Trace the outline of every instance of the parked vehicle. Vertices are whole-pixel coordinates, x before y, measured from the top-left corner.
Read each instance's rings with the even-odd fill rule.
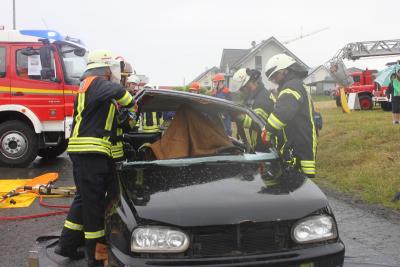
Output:
[[[86,65],[85,55],[86,51],[83,43],[78,39],[63,36],[57,32],[45,30],[20,30],[18,31],[0,31],[0,164],[8,166],[25,166],[34,160],[38,156],[52,158],[62,154],[66,149],[71,126],[74,98],[74,93],[78,89],[79,79]]]
[[[360,103],[361,110],[367,110],[372,109],[374,103],[379,103],[383,110],[391,110],[391,104],[385,94],[388,86],[380,86],[379,83],[375,82],[375,77],[371,71],[367,70],[360,72],[354,72],[353,74],[349,74],[344,64],[343,59],[352,60],[357,60],[361,58],[376,57],[400,55],[400,39],[395,39],[391,40],[385,40],[367,41],[348,43],[335,54],[325,65],[330,71],[331,76],[335,79],[339,86],[344,88],[346,94],[353,93],[357,93]],[[341,106],[339,87],[336,91],[335,97],[337,106]]]
[[[273,149],[255,152],[247,145],[247,133],[239,139],[230,138],[236,150],[225,150],[209,155],[176,159],[150,160],[141,150],[146,143],[152,143],[168,135],[168,128],[161,138],[161,133],[146,134],[138,132],[124,135],[128,159],[117,167],[117,186],[108,196],[106,215],[106,236],[109,246],[109,266],[295,266],[334,267],[343,265],[345,247],[340,239],[334,215],[324,194],[312,181],[299,172],[284,164]],[[146,90],[138,93],[136,99],[142,112],[179,111],[180,106],[185,105],[199,112],[218,127],[223,127],[222,116],[229,113],[232,119],[247,113],[260,128],[266,123],[262,118],[247,108],[221,99],[196,94],[167,90]],[[36,255],[37,266],[57,266],[65,262],[52,253],[57,237],[41,237],[36,248],[30,251]]]
[[[391,104],[388,99],[386,95],[387,86],[381,86],[375,82],[375,72],[367,69],[364,71],[350,73],[353,80],[353,84],[347,87],[344,87],[345,92],[347,95],[351,93],[357,93],[360,105],[361,110],[371,110],[375,103],[379,103],[383,110],[391,110]],[[335,100],[338,107],[342,106],[341,105],[340,101],[340,96],[339,87],[335,91]]]

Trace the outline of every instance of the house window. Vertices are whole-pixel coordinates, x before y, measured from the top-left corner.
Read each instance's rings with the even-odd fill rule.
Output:
[[[255,69],[260,71],[261,73],[262,69],[262,56],[255,56]]]
[[[4,78],[6,75],[6,48],[4,47],[0,47],[0,78]]]

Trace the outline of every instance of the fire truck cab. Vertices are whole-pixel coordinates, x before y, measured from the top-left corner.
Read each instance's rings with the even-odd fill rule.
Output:
[[[62,35],[56,31],[46,30],[17,30],[15,31],[0,31],[0,164],[8,166],[25,166],[32,162],[37,156],[48,158],[56,157],[66,150],[72,122],[74,98],[80,82],[80,78],[86,66],[86,50],[83,42],[77,39]]]

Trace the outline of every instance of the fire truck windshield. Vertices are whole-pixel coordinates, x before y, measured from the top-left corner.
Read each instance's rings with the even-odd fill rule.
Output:
[[[66,83],[69,84],[77,85],[80,83],[80,79],[86,67],[87,63],[87,53],[82,49],[72,45],[63,43],[59,45],[60,53],[63,61],[64,69],[64,75]]]

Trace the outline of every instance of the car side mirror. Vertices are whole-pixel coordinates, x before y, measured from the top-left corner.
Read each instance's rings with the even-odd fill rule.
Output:
[[[27,47],[23,49],[22,48],[21,53],[22,55],[29,56],[38,55],[38,54],[37,50],[33,49],[33,47]]]
[[[40,48],[39,52],[42,69],[41,72],[41,78],[47,80],[54,78],[55,74],[53,69],[51,67],[51,53],[52,49],[50,45],[45,45]]]
[[[86,52],[86,50],[82,48],[77,48],[75,49],[74,50],[74,54],[77,56],[81,57],[85,56]]]

